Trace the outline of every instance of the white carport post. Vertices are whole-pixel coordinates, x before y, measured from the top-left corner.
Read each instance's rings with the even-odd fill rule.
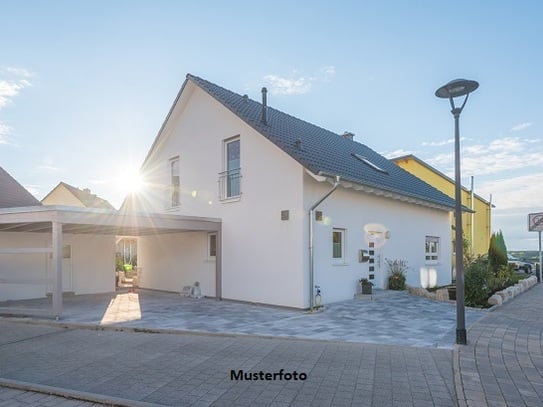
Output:
[[[62,301],[62,225],[59,221],[52,221],[52,263],[53,283],[52,302],[54,315],[57,319],[61,316],[63,306]]]

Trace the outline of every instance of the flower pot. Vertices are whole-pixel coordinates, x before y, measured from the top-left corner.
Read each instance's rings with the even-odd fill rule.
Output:
[[[361,284],[362,292],[363,295],[371,295],[372,293],[372,284]]]
[[[449,300],[453,300],[456,301],[456,286],[451,286],[447,288],[449,297]]]

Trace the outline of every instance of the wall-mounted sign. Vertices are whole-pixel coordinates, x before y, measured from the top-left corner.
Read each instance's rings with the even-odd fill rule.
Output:
[[[543,231],[543,212],[541,213],[533,213],[528,215],[528,227],[529,231]]]

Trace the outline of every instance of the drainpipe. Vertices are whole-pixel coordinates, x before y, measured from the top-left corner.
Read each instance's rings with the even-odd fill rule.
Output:
[[[314,307],[314,293],[313,289],[314,281],[314,254],[313,245],[314,235],[313,230],[314,212],[316,208],[336,190],[339,185],[340,177],[336,175],[336,179],[334,184],[330,191],[329,191],[311,206],[309,210],[309,283],[310,305],[310,310],[313,311]]]

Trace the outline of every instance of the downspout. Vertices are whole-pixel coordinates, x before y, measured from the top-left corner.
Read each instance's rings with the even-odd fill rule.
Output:
[[[336,190],[339,185],[340,177],[336,175],[336,179],[334,184],[330,191],[329,191],[311,206],[309,210],[309,284],[310,306],[310,310],[313,311],[314,305],[314,293],[313,289],[314,281],[314,260],[313,239],[314,241],[313,224],[314,212],[316,208]]]

